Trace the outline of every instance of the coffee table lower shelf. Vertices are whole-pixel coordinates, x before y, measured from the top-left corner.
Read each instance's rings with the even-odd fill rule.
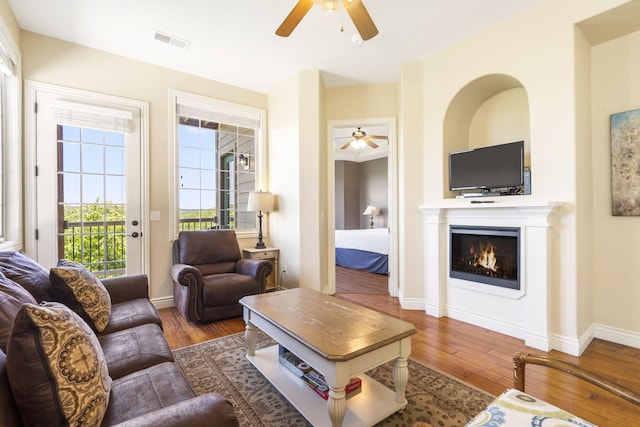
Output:
[[[327,406],[327,402],[314,392],[305,382],[279,363],[278,356],[278,344],[255,351],[255,356],[246,357],[308,421],[315,426],[331,426]],[[347,410],[342,426],[353,427],[371,426],[403,408],[406,404],[395,402],[395,392],[365,374],[360,374],[362,385],[362,391],[347,400]]]

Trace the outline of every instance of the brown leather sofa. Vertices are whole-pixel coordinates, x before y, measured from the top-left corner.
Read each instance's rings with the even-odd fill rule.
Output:
[[[173,282],[174,302],[180,313],[189,321],[208,322],[242,315],[242,306],[238,303],[242,297],[265,292],[267,276],[272,272],[273,267],[269,260],[242,259],[234,230],[200,230],[198,231],[181,231],[173,244],[173,265],[171,271]]]
[[[173,361],[173,355],[163,334],[161,320],[157,311],[148,299],[148,281],[145,275],[104,279],[101,281],[111,297],[111,311],[107,327],[96,335],[104,356],[109,376],[112,381],[108,405],[101,426],[238,426],[238,421],[230,402],[221,395],[214,393],[196,396],[178,366]],[[21,355],[12,354],[11,335],[14,317],[27,303],[36,304],[45,301],[56,301],[56,295],[49,279],[49,272],[26,255],[19,252],[0,252],[0,426],[14,426],[33,425],[34,415],[44,408],[34,407],[28,416],[31,421],[25,423],[24,402],[17,402],[18,397],[11,388],[16,375],[11,373],[7,358],[20,359]],[[55,425],[59,424],[49,418],[41,417],[41,425]],[[30,377],[19,377],[31,387]],[[34,385],[33,395],[39,394],[40,390]]]

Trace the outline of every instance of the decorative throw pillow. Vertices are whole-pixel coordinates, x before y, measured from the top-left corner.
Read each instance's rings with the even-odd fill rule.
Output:
[[[109,376],[104,355],[97,338],[91,329],[79,316],[63,304],[45,302],[40,305],[24,304],[16,316],[9,338],[7,356],[7,371],[15,401],[25,425],[74,425],[99,426],[104,416],[108,404],[112,381]]]
[[[29,303],[36,304],[35,300],[31,294],[21,286],[0,273],[0,349],[6,353],[6,347],[12,323],[18,312],[24,303]]]
[[[0,251],[0,271],[8,278],[19,284],[33,295],[37,302],[54,300],[52,287],[49,278],[49,271],[40,265],[30,257],[24,253],[15,251]]]
[[[77,313],[93,328],[98,332],[102,332],[106,327],[109,321],[111,310],[111,302],[109,294],[99,279],[82,265],[68,260],[60,260],[58,266],[50,269],[50,280],[53,287],[56,300],[63,303]]]

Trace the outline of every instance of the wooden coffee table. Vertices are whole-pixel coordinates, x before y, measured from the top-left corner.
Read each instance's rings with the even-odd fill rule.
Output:
[[[244,307],[244,319],[246,323],[247,359],[315,426],[370,426],[383,419],[406,406],[405,389],[408,379],[408,366],[407,359],[411,351],[411,336],[417,331],[412,324],[309,289],[298,288],[278,292],[247,296],[239,301]],[[326,403],[298,377],[278,362],[278,345],[255,351],[256,328],[260,329],[290,351],[323,374],[330,389],[328,399]],[[393,359],[393,378],[395,391],[389,389],[363,373]],[[346,400],[345,387],[354,375],[362,379],[362,392]]]

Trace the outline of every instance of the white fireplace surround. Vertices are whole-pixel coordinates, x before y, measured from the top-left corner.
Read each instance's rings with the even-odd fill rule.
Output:
[[[423,205],[419,207],[424,216],[425,268],[425,310],[427,314],[439,317],[446,316],[522,339],[526,345],[545,351],[551,350],[550,314],[551,310],[549,299],[554,259],[551,253],[553,246],[551,241],[552,213],[560,204],[553,202],[532,202],[492,200],[485,200],[481,203],[472,203],[467,199],[451,199],[435,205]],[[450,225],[504,227],[520,227],[520,258],[521,290],[511,290],[449,277],[449,229]]]

